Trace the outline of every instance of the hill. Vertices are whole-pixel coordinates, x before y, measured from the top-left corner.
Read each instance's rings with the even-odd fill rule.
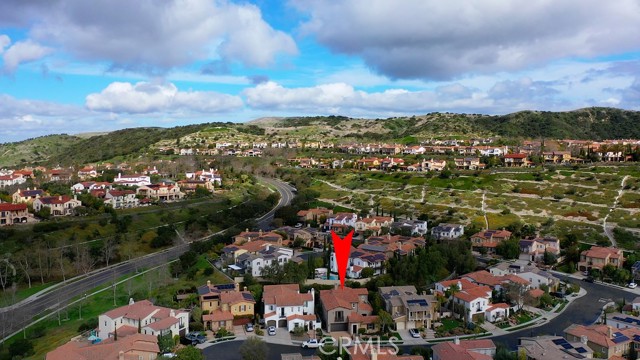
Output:
[[[18,142],[0,144],[0,167],[15,166],[24,163],[36,164],[39,163],[46,163],[67,147],[72,145],[80,141],[79,137],[62,134],[57,135],[50,135],[26,140]]]

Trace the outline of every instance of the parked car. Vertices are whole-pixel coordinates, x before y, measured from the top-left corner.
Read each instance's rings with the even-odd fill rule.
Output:
[[[317,348],[321,347],[324,343],[324,341],[322,340],[315,339],[311,339],[302,343],[302,348]]]
[[[272,336],[275,335],[276,335],[276,330],[275,326],[269,326],[268,329],[268,335]]]
[[[632,289],[635,289],[637,286],[637,284],[633,282],[632,282],[628,284],[628,287]]]
[[[160,357],[162,359],[168,359],[177,357],[177,354],[169,352],[165,353],[162,353]]]
[[[410,335],[414,338],[419,338],[421,337],[420,333],[418,329],[413,328],[409,330]]]
[[[245,331],[248,332],[253,332],[254,330],[253,324],[251,323],[247,323],[245,326]]]
[[[203,344],[206,340],[206,336],[199,332],[190,332],[185,335],[185,339],[191,342],[192,345],[199,344],[197,343]]]
[[[588,276],[584,278],[581,280],[592,283],[594,282],[594,278],[590,276]]]
[[[561,299],[563,299],[567,296],[563,293],[559,292],[549,292],[549,296],[550,294],[553,298],[554,297]]]

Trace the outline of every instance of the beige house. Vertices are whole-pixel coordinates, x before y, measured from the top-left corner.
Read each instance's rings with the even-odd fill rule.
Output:
[[[580,261],[577,268],[581,271],[587,271],[593,269],[597,269],[602,270],[603,267],[607,265],[611,265],[617,268],[621,268],[624,261],[624,255],[622,250],[617,248],[593,246],[588,250],[583,251],[580,256]]]
[[[602,354],[604,359],[612,359],[627,358],[630,351],[630,347],[635,346],[634,338],[640,336],[640,329],[636,328],[619,329],[615,329],[607,325],[592,325],[586,326],[573,324],[564,330],[566,340],[570,342],[580,342],[590,348],[595,352]]]
[[[17,190],[12,196],[12,202],[17,204],[18,203],[32,203],[36,199],[40,197],[47,195],[43,190],[39,189],[32,189],[28,188],[25,190]]]
[[[359,328],[358,323],[351,327],[348,326],[350,322],[349,318],[354,315],[371,316],[373,308],[368,302],[368,292],[366,288],[359,288],[357,289],[345,287],[346,288],[336,288],[329,290],[320,290],[320,300],[322,307],[322,315],[324,322],[327,331],[348,331],[352,334],[357,334]]]
[[[210,313],[203,316],[203,322],[206,328],[215,331],[222,327],[229,328],[234,324],[235,319],[238,324],[247,322],[254,316],[255,306],[255,300],[250,292],[239,290],[238,284],[222,284],[212,285],[210,281],[205,285],[198,287],[198,292],[201,309]],[[245,318],[245,321],[240,320]]]
[[[419,294],[414,286],[398,286],[382,287],[379,289],[381,297],[385,303],[385,308],[392,316],[398,330],[410,329],[423,327],[427,328],[431,328],[432,321],[436,320],[437,314],[437,301],[434,296],[430,295]]]
[[[28,209],[26,204],[16,204],[0,203],[0,226],[4,226],[13,224],[24,223],[28,222]]]
[[[184,193],[183,193],[178,185],[160,184],[142,185],[136,189],[136,194],[143,196],[147,198],[155,199],[161,201],[175,201],[180,200],[184,197]]]
[[[73,214],[73,210],[77,207],[82,205],[81,201],[77,200],[77,195],[72,198],[66,195],[56,196],[40,197],[34,200],[33,205],[34,210],[37,212],[41,210],[45,207],[49,208],[52,216],[68,216]]]

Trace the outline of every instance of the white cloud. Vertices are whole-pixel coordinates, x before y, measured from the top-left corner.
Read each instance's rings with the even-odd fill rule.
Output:
[[[37,60],[51,53],[52,49],[43,46],[30,40],[16,42],[3,52],[3,69],[5,73],[13,73],[20,64]],[[2,42],[1,37],[0,42]]]
[[[0,11],[10,14],[8,21],[30,26],[29,33],[31,38],[47,45],[58,47],[80,60],[110,63],[111,68],[148,73],[163,73],[169,69],[190,64],[196,61],[221,59],[226,62],[240,62],[244,65],[263,67],[271,65],[279,54],[297,54],[296,44],[290,36],[271,27],[263,18],[259,8],[251,4],[236,4],[222,0],[168,0],[164,1],[146,0],[131,1],[127,0],[53,0],[31,4],[21,19],[19,9],[23,8],[22,2],[10,1],[0,4]]]
[[[0,54],[2,54],[3,53],[5,48],[11,43],[11,39],[7,35],[3,34],[0,34]]]
[[[460,0],[441,1],[437,0],[408,0],[397,2],[382,0],[293,0],[299,10],[309,14],[309,19],[302,27],[303,33],[311,34],[321,43],[338,53],[359,56],[375,70],[392,78],[452,79],[471,74],[518,70],[546,64],[551,61],[567,57],[584,57],[589,58],[637,50],[640,45],[640,32],[637,25],[640,20],[640,4],[635,0],[617,0],[615,5],[597,0],[536,1],[516,0],[511,1],[495,0],[478,1]]]
[[[113,82],[99,93],[89,94],[86,98],[86,107],[91,110],[105,112],[139,114],[163,112],[168,113],[184,113],[188,114],[199,113],[211,113],[224,112],[240,109],[244,105],[239,97],[215,92],[193,91],[179,91],[173,83],[160,83],[140,82],[133,84],[126,82]]]

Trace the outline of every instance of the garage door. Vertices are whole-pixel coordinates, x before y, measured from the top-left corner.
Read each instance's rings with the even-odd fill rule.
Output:
[[[405,330],[405,323],[403,322],[399,322],[395,324],[397,325],[396,326],[397,330]]]
[[[276,321],[274,320],[270,320],[268,321],[267,322],[267,327],[270,326],[274,326],[275,328],[276,324]]]
[[[344,323],[333,323],[335,324],[331,324],[331,328],[330,331],[347,331],[348,329],[348,324]]]

